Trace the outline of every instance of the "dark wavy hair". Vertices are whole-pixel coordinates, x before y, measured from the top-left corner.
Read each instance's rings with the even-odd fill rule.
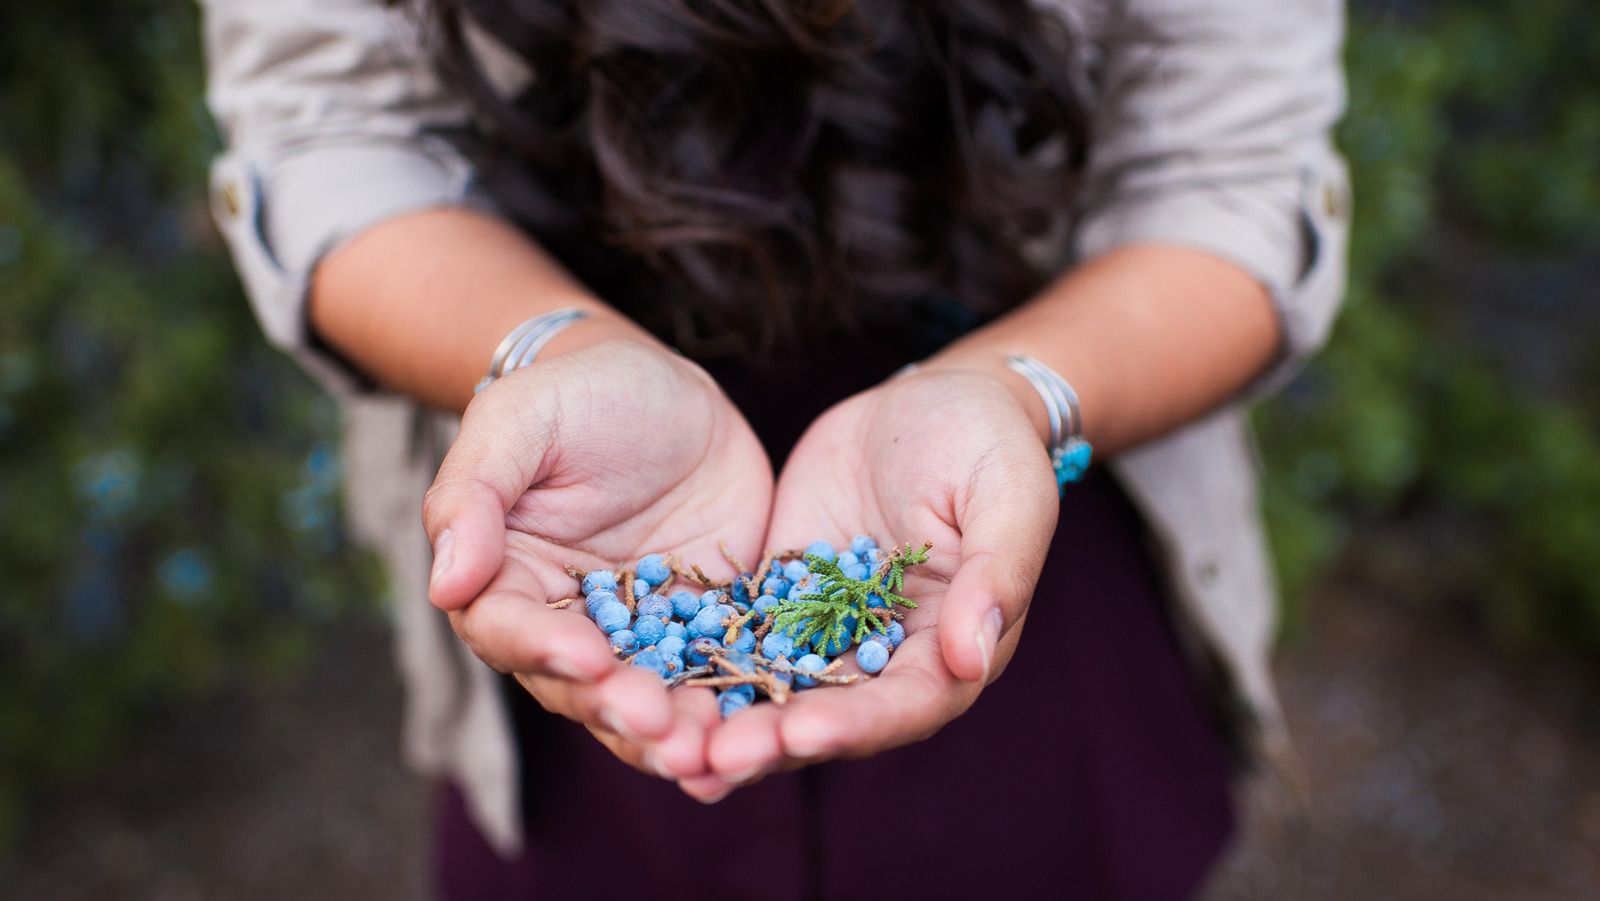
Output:
[[[590,285],[633,315],[659,324],[671,309],[693,309],[710,328],[752,336],[767,347],[782,336],[803,336],[904,313],[910,301],[931,296],[950,298],[982,316],[1015,304],[1039,287],[1040,274],[1025,261],[1022,247],[1058,222],[1071,200],[1088,142],[1088,120],[1073,38],[1057,17],[1040,13],[1026,0],[434,0],[432,16],[441,66],[472,97],[488,149],[485,168],[493,192],[509,213]],[[464,36],[467,16],[520,56],[536,76],[516,97],[502,97],[490,84]]]

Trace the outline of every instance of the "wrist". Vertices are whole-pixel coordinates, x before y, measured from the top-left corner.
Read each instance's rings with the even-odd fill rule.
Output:
[[[1043,443],[1048,444],[1051,432],[1047,408],[1042,399],[1026,379],[1006,366],[1006,353],[961,349],[950,349],[931,358],[919,365],[919,371],[939,372],[944,371],[966,372],[989,377],[1002,386],[1013,399]]]
[[[586,298],[563,305],[553,305],[551,310],[566,306],[585,314],[551,337],[537,353],[537,360],[545,360],[610,341],[624,341],[660,349],[665,346],[646,330],[616,311],[593,299]],[[496,344],[525,320],[515,320],[492,339]],[[486,373],[493,354],[492,349],[481,352],[478,365]]]
[[[1036,434],[1042,433],[1042,441],[1049,455],[1059,491],[1064,491],[1067,485],[1082,479],[1092,457],[1092,447],[1083,436],[1083,419],[1076,392],[1069,382],[1043,361],[1023,353],[1007,352],[998,362],[1012,378],[1004,378],[997,372],[995,355],[987,349],[976,353],[963,352],[930,362],[933,371],[959,368],[984,374],[1006,387],[1033,424]],[[1041,411],[1044,422],[1042,430],[1039,421]],[[1019,390],[1018,381],[1027,386]]]
[[[499,338],[490,338],[495,332],[485,329],[478,344],[486,347],[489,339],[496,342],[491,352],[474,346],[472,355],[476,361],[477,372],[484,373],[473,389],[474,394],[482,391],[498,379],[537,361],[543,361],[608,342],[626,343],[638,347],[662,348],[655,338],[631,321],[590,297],[580,296],[568,304],[556,305],[515,322],[499,332]],[[496,325],[507,320],[505,315],[496,318]],[[516,311],[518,317],[529,312],[524,308]]]

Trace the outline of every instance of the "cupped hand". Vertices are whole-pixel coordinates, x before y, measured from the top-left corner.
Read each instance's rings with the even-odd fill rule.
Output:
[[[864,684],[817,688],[797,694],[787,705],[759,704],[737,714],[711,733],[707,753],[713,772],[728,784],[744,783],[772,771],[836,757],[865,757],[927,737],[967,709],[1010,659],[1055,527],[1059,506],[1053,470],[1038,432],[1002,375],[977,370],[924,368],[847,399],[820,417],[801,438],[779,479],[767,544],[774,548],[802,547],[819,538],[840,542],[862,532],[875,536],[882,545],[933,542],[930,561],[907,570],[905,595],[919,605],[905,614],[906,638],[878,677]]]
[[[668,693],[656,675],[617,661],[605,637],[585,615],[581,597],[565,610],[548,605],[579,593],[566,565],[586,570],[631,564],[646,553],[672,552],[721,576],[721,541],[744,559],[758,558],[774,491],[770,462],[747,424],[707,374],[683,358],[643,341],[612,340],[550,358],[501,378],[474,399],[424,504],[424,524],[436,554],[429,596],[476,655],[500,672],[512,673],[545,707],[584,724],[622,759],[641,770],[691,783],[705,774],[705,732],[719,721],[715,701],[706,689]]]

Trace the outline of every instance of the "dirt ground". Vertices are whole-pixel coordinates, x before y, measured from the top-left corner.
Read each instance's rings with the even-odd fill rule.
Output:
[[[1302,639],[1285,649],[1278,668],[1292,727],[1305,759],[1312,801],[1302,817],[1265,795],[1252,801],[1251,826],[1219,872],[1205,899],[1416,899],[1600,899],[1600,676],[1559,663],[1497,659],[1462,625],[1353,591],[1329,590],[1316,600]],[[366,626],[338,636],[314,669],[296,681],[218,700],[185,714],[143,742],[100,779],[52,801],[21,846],[0,863],[0,898],[39,901],[150,899],[157,901],[370,899],[425,899],[428,788],[403,770],[398,758],[399,695],[381,630]]]
[[[398,750],[401,700],[385,634],[375,625],[336,635],[313,669],[289,684],[258,687],[247,695],[221,698],[185,713],[150,736],[100,778],[49,805],[23,846],[0,864],[0,899],[23,901],[308,901],[366,899],[421,901],[427,897],[427,788],[401,766]]]
[[[1464,624],[1353,591],[1341,591],[1319,597],[1302,639],[1284,650],[1278,667],[1280,687],[1312,791],[1307,814],[1297,818],[1269,798],[1255,798],[1251,827],[1217,877],[1207,901],[1246,899],[1432,900],[1600,899],[1600,674],[1565,662],[1495,657]]]

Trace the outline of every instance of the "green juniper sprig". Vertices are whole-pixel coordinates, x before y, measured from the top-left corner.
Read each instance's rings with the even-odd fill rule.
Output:
[[[869,580],[874,581],[882,577],[882,589],[880,593],[887,601],[892,592],[904,591],[904,571],[906,567],[927,562],[932,546],[932,542],[924,542],[921,548],[914,551],[908,542],[903,549],[897,548],[891,552]],[[915,604],[895,594],[896,603],[915,609]]]
[[[874,573],[862,581],[845,575],[837,562],[812,554],[803,555],[810,573],[818,577],[821,582],[817,591],[801,595],[797,600],[780,602],[772,608],[774,627],[796,637],[797,644],[803,645],[822,633],[828,645],[842,647],[859,642],[872,631],[887,631],[887,625],[871,612],[871,600],[876,595],[890,611],[895,605],[915,610],[917,605],[897,592],[904,591],[904,572],[906,567],[923,563],[929,559],[931,542],[914,551],[908,542],[903,549],[895,548]],[[850,641],[844,640],[852,617],[855,622]]]

